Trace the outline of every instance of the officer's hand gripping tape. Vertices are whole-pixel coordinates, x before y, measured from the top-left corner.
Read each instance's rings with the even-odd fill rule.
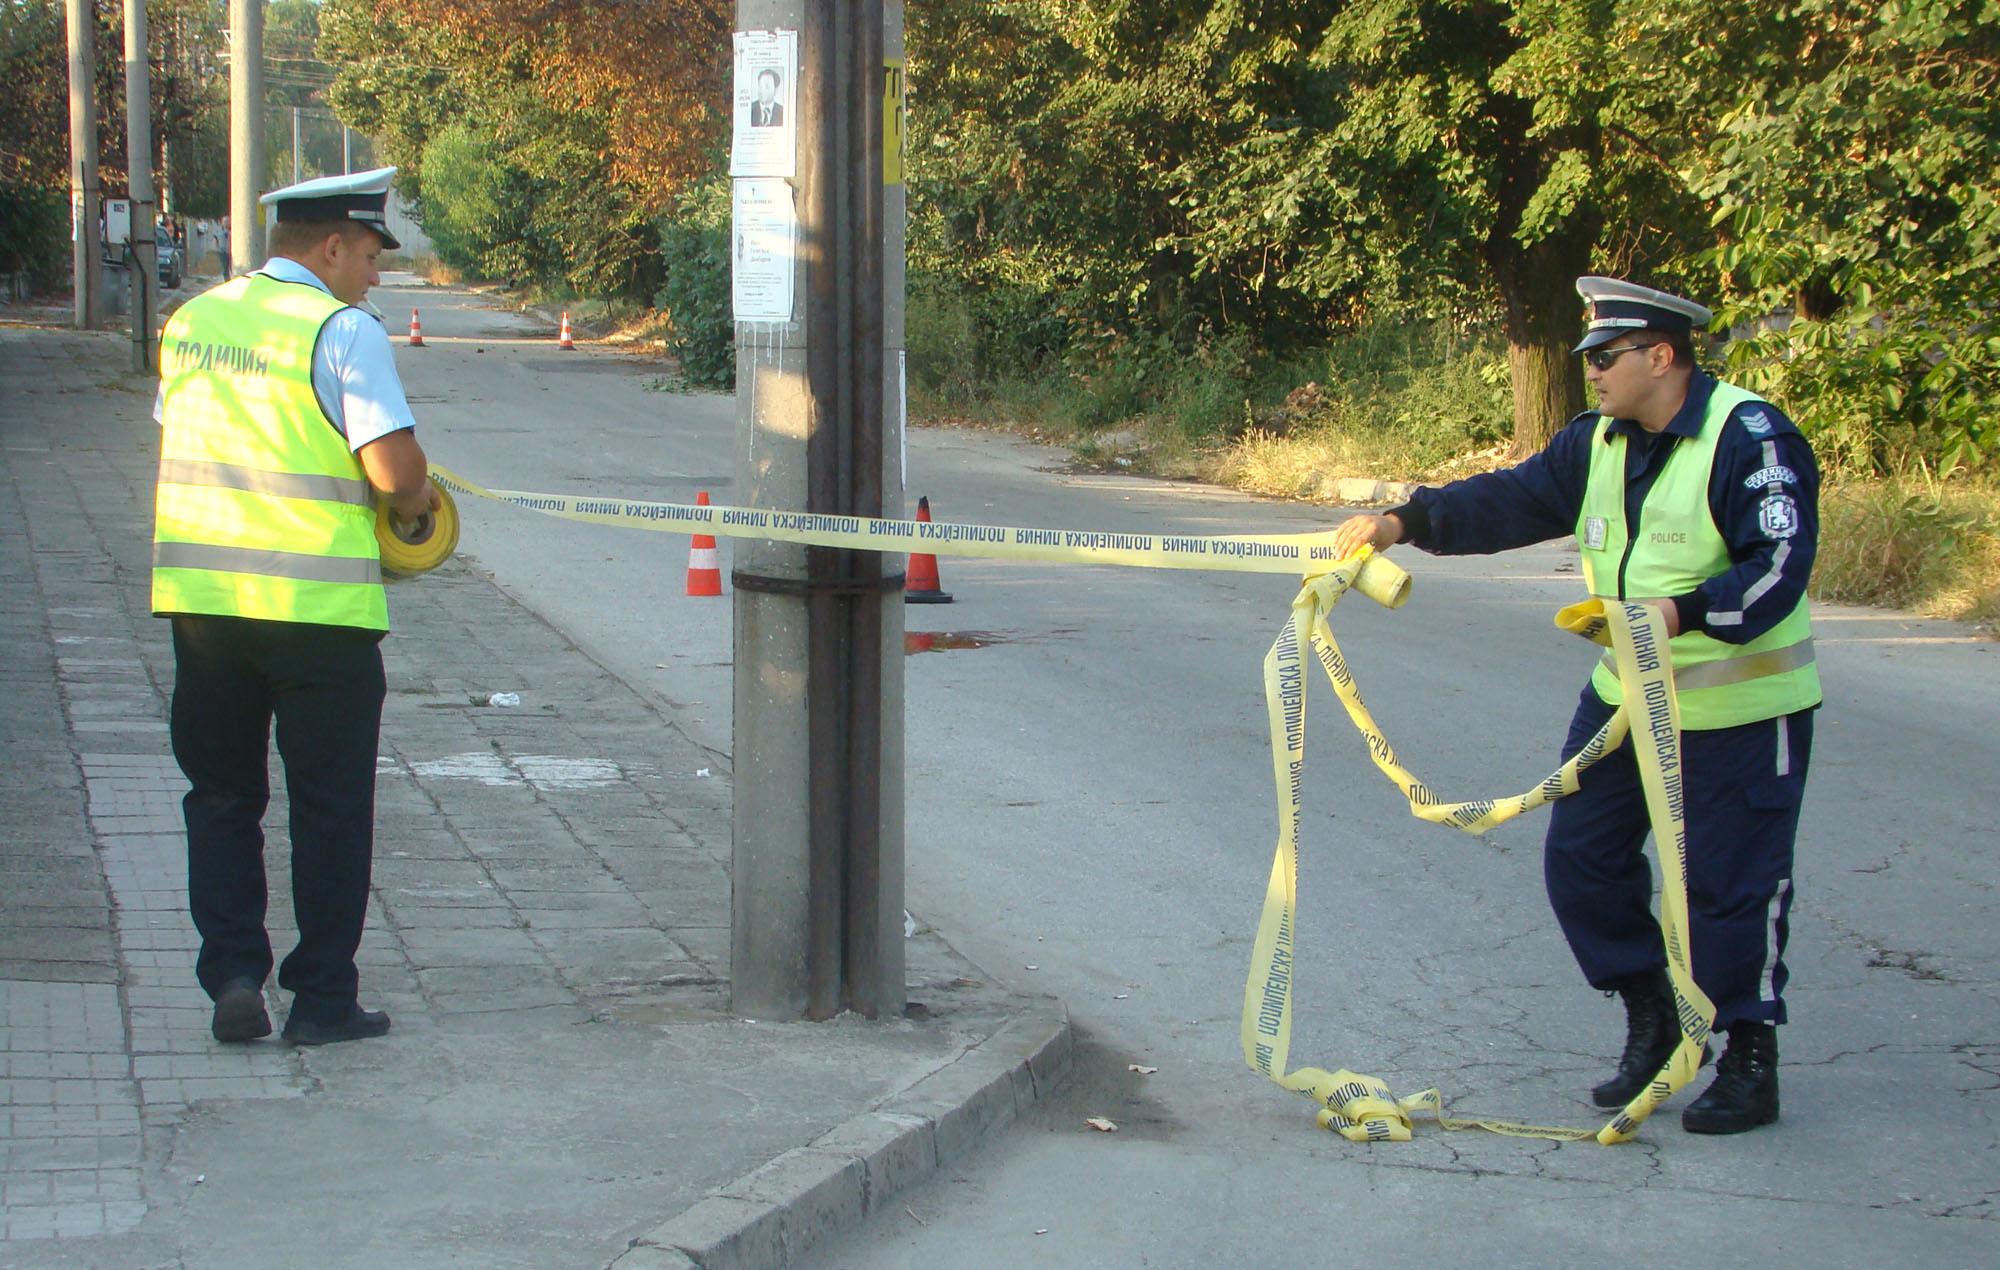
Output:
[[[448,560],[456,549],[460,531],[459,515],[450,490],[442,481],[430,477],[440,496],[440,505],[412,521],[404,521],[394,515],[386,498],[378,499],[375,522],[375,534],[380,551],[382,571],[388,578],[409,578],[429,572]]]

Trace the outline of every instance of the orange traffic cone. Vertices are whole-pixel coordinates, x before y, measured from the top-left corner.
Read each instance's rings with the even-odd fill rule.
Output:
[[[951,603],[953,597],[940,589],[941,580],[935,555],[930,553],[911,553],[908,558],[904,598],[907,603]],[[920,497],[916,519],[919,523],[931,523],[931,517],[927,497]]]
[[[424,340],[417,308],[413,308],[409,332],[408,347],[424,347]]]
[[[558,345],[559,349],[573,350],[575,345],[573,340],[569,315],[567,311],[562,311],[561,324]]]
[[[722,591],[716,540],[712,534],[694,533],[691,537],[689,563],[687,572],[686,595],[698,597],[722,595]],[[709,494],[699,490],[696,501],[698,506],[710,506]],[[567,319],[566,314],[564,332],[567,339]]]

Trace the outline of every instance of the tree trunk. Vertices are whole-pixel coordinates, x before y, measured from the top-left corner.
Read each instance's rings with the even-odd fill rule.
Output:
[[[1496,216],[1483,248],[1502,299],[1514,401],[1514,458],[1524,458],[1542,449],[1559,428],[1584,408],[1584,383],[1579,359],[1569,351],[1582,334],[1582,305],[1574,287],[1577,278],[1589,270],[1602,216],[1588,197],[1554,231],[1525,247],[1517,236],[1528,204],[1546,177],[1554,156],[1567,147],[1594,154],[1600,146],[1594,127],[1566,129],[1560,135],[1534,136],[1529,109],[1520,99],[1503,97],[1496,101],[1510,121],[1516,142],[1501,156],[1498,174]]]
[[[1574,289],[1575,279],[1589,268],[1589,250],[1565,251],[1562,243],[1546,242],[1516,254],[1509,268],[1497,268],[1505,312],[1504,331],[1508,343],[1514,410],[1513,458],[1520,459],[1539,451],[1567,421],[1584,408],[1584,383],[1578,358],[1569,351],[1582,332],[1582,305]]]
[[[1796,313],[1799,318],[1816,321],[1824,321],[1832,317],[1842,305],[1843,299],[1835,290],[1829,276],[1823,271],[1812,275],[1798,288],[1796,298]]]

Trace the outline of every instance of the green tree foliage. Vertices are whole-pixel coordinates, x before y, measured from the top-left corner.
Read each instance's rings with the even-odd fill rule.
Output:
[[[425,146],[422,157],[428,195],[423,225],[441,259],[455,268],[488,276],[528,275],[529,269],[521,247],[527,223],[527,205],[518,175],[505,168],[488,137],[464,122],[454,122],[437,129]]]
[[[68,270],[68,213],[63,210],[55,236],[42,232],[50,199],[66,208],[69,183],[68,55],[65,7],[61,0],[0,0],[0,204],[0,238],[36,277],[57,280]],[[218,215],[225,209],[227,166],[227,79],[217,60],[226,16],[222,6],[201,0],[148,0],[154,176],[162,207],[186,215]],[[97,0],[92,7],[99,174],[106,196],[122,196],[127,174],[122,2]]]
[[[227,7],[199,0],[148,0],[149,33],[154,51],[155,143],[160,149],[160,166],[155,170],[165,206],[186,217],[218,218],[229,211],[229,83],[226,59]]]
[[[39,189],[59,189],[67,186],[68,144],[68,70],[64,7],[54,0],[0,2],[0,177]]]
[[[1183,363],[1239,336],[1251,355],[1284,355],[1375,322],[1428,318],[1460,327],[1497,325],[1509,344],[1517,452],[1535,447],[1584,400],[1572,344],[1582,315],[1571,284],[1583,272],[1611,272],[1713,298],[1733,324],[1760,328],[1731,353],[1732,373],[1777,395],[1859,465],[1884,465],[1899,448],[1953,466],[1994,452],[2000,348],[1994,337],[2000,8],[1991,0],[1677,0],[1637,7],[1600,0],[1355,0],[1327,7],[1254,0],[940,0],[911,10],[913,118],[912,288],[968,353],[996,358],[999,375],[1054,355],[1095,383],[1108,365]]]
[[[438,225],[459,260],[491,277],[559,286],[589,294],[649,301],[662,280],[656,219],[717,142],[729,30],[725,6],[691,0],[638,6],[607,0],[451,0],[418,8],[385,0],[323,0],[320,19],[322,55],[341,69],[329,95],[344,119],[379,138],[428,231]]]
[[[659,229],[665,282],[654,301],[671,321],[668,343],[690,385],[725,388],[734,383],[734,336],[730,242],[730,193],[728,180],[718,175],[694,184],[677,196],[668,215],[662,218]]]
[[[1700,224],[1679,200],[1644,117],[1613,125],[1622,78],[1610,0],[1521,0],[1518,4],[1375,0],[1323,8],[1266,0],[1095,0],[1006,4],[945,0],[912,17],[919,135],[928,138],[913,263],[944,271],[984,302],[1024,288],[1068,323],[1052,342],[1072,352],[1095,337],[1131,341],[1152,333],[1183,354],[1204,336],[1244,328],[1265,349],[1298,347],[1369,318],[1404,314],[1500,321],[1512,354],[1517,444],[1532,449],[1583,404],[1580,370],[1568,352],[1581,314],[1571,283],[1605,255],[1642,253],[1604,228],[1627,223],[1636,197],[1652,200],[1652,222]]]
[[[1115,364],[1163,360],[1236,329],[1265,330],[1287,318],[1287,294],[1261,288],[1230,263],[1201,271],[1185,245],[1193,228],[1184,197],[1188,167],[1223,144],[1227,122],[1201,106],[1210,100],[1207,82],[1226,60],[1216,48],[1186,42],[1200,33],[1198,5],[985,3],[980,0],[942,0],[908,9],[912,82],[910,263],[935,307],[965,311],[969,347],[997,373],[1013,373],[1061,358],[1085,373],[1102,373]]]
[[[2000,444],[2000,333],[1993,329],[2000,259],[2000,11],[1990,0],[1904,0],[1884,5],[1843,0],[1793,0],[1776,8],[1694,5],[1657,12],[1661,38],[1704,45],[1743,70],[1707,144],[1688,166],[1689,185],[1710,202],[1724,241],[1709,256],[1730,286],[1724,318],[1756,330],[1731,350],[1737,377],[1775,396],[1816,429],[1823,449],[1844,467],[1873,471],[1912,457],[1950,468],[1989,461]]]

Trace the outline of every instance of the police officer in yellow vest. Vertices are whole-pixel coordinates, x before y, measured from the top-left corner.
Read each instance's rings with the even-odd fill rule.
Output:
[[[1438,554],[1489,553],[1574,534],[1591,595],[1654,602],[1667,622],[1682,714],[1692,967],[1730,1039],[1713,1082],[1682,1114],[1691,1133],[1739,1133],[1777,1120],[1779,1109],[1775,1025],[1783,1023],[1794,842],[1820,692],[1804,595],[1816,548],[1818,471],[1808,442],[1777,407],[1695,368],[1692,333],[1712,320],[1707,308],[1683,298],[1615,279],[1588,276],[1577,283],[1592,315],[1579,351],[1599,402],[1560,431],[1542,452],[1512,468],[1421,491],[1389,514],[1353,517],[1338,530],[1342,546],[1410,544]],[[1643,846],[1650,825],[1629,744],[1585,772],[1578,794],[1555,803],[1545,843],[1545,878],[1553,909],[1589,983],[1624,997],[1628,1041],[1614,1075],[1591,1091],[1598,1107],[1620,1107],[1640,1092],[1671,1055],[1679,1036]],[[1579,702],[1562,755],[1575,754],[1609,717],[1620,699],[1617,677],[1600,662]]]
[[[267,750],[273,727],[289,790],[294,908],[300,940],[279,969],[279,985],[295,995],[282,1035],[294,1044],[311,1045],[383,1035],[391,1020],[358,1004],[356,960],[370,885],[376,753],[385,682],[379,642],[389,627],[372,510],[380,498],[402,519],[415,519],[438,504],[382,323],[361,308],[382,251],[400,246],[383,221],[392,168],[305,182],[262,197],[274,215],[269,263],[188,301],[168,322],[160,339],[162,454],[156,494],[153,610],[170,618],[177,664],[170,723],[175,756],[192,787],[185,799],[191,914],[202,941],[196,976],[215,1003],[211,1030],[219,1041],[249,1041],[271,1033],[262,987],[272,967],[261,822],[269,799]]]

